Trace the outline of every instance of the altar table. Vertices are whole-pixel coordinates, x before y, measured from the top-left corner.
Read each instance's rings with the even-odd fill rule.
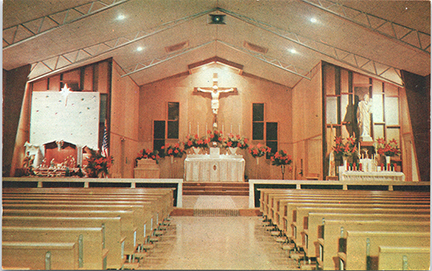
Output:
[[[245,161],[242,155],[219,155],[216,157],[208,155],[188,155],[184,162],[185,174],[185,181],[204,182],[244,182]]]
[[[364,181],[404,181],[405,177],[404,173],[400,172],[390,171],[370,172],[352,171],[346,171],[341,174],[341,180],[346,181],[355,181],[353,180],[359,181],[357,180]]]

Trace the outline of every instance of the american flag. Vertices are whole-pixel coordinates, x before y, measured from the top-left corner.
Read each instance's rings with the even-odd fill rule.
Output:
[[[108,145],[108,141],[106,125],[105,124],[104,130],[103,139],[102,143],[101,154],[103,157],[107,157],[109,156]]]

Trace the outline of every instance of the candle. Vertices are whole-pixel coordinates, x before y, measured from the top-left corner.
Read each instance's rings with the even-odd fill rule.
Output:
[[[224,124],[222,124],[222,134],[224,134]]]
[[[231,123],[230,129],[230,133],[232,133],[232,125]]]
[[[197,134],[199,137],[199,121],[197,124]]]
[[[239,132],[239,135],[241,135],[241,125],[239,123],[239,130],[238,128]]]
[[[206,122],[205,133],[207,133],[208,127]]]
[[[189,122],[189,134],[191,134],[191,122]]]

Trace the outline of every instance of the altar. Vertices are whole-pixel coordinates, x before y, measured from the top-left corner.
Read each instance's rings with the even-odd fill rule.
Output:
[[[191,154],[187,156],[184,162],[185,181],[194,182],[244,182],[245,161],[242,155],[227,155]]]

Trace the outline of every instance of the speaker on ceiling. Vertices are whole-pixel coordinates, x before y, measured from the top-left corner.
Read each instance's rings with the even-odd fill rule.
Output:
[[[210,20],[209,24],[225,24],[224,19],[226,15],[214,14],[210,14]]]

